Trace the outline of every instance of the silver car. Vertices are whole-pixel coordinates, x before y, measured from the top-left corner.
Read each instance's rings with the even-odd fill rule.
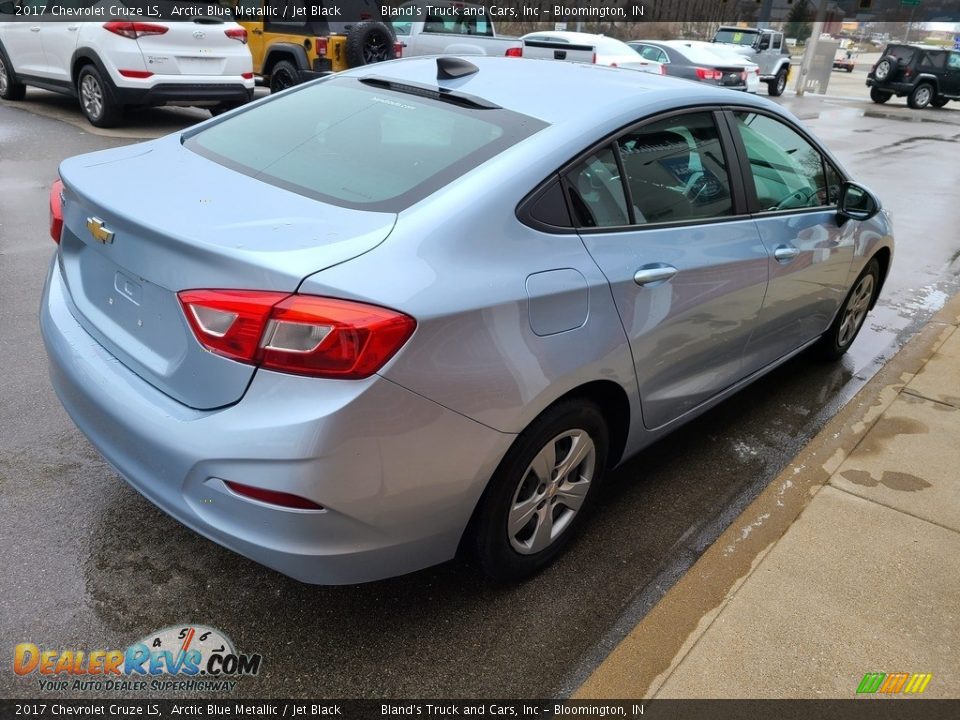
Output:
[[[470,551],[494,578],[521,578],[548,564],[574,536],[606,471],[809,346],[834,359],[852,344],[890,269],[893,243],[888,215],[793,116],[766,99],[663,77],[603,67],[520,58],[411,58],[357,69],[288,90],[166,138],[67,159],[51,196],[51,233],[58,244],[43,294],[41,320],[54,388],[78,427],[131,485],[173,517],[218,543],[305,582],[356,583],[413,571]]]

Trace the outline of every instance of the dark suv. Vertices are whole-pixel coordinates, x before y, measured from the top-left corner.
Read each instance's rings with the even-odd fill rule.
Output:
[[[884,103],[894,95],[899,97],[906,96],[910,108],[920,109],[930,105],[938,108],[946,105],[949,100],[960,100],[960,51],[946,49],[941,47],[920,45],[891,44],[885,50],[881,57],[868,74],[866,83],[870,88],[870,98],[877,103]]]

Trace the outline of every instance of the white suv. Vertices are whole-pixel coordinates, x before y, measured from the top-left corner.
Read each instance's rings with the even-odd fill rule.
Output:
[[[108,14],[124,7],[124,0],[114,0],[92,3],[88,0],[58,0],[59,7],[102,5],[106,22],[32,21],[28,8],[46,0],[19,0],[0,2],[0,18],[14,16],[20,20],[0,23],[0,99],[22,100],[27,85],[78,96],[82,110],[93,126],[112,127],[121,121],[124,107],[173,104],[209,107],[214,114],[244,104],[252,98],[254,86],[252,62],[245,29],[237,24],[207,17],[169,22],[135,16],[116,21]],[[155,5],[183,5],[182,0],[168,0]]]

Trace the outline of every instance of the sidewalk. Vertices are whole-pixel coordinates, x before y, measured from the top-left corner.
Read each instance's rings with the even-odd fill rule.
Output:
[[[960,300],[958,295],[874,377],[734,523],[612,652],[573,696],[585,698],[853,698],[865,672],[933,673],[922,697],[960,698]]]

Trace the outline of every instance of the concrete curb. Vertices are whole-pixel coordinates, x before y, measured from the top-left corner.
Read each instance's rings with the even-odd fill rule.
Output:
[[[955,329],[960,319],[960,295],[956,296],[872,378],[718,538],[696,563],[619,644],[576,691],[573,698],[651,698],[724,609],[756,567],[782,537],[883,414]]]

